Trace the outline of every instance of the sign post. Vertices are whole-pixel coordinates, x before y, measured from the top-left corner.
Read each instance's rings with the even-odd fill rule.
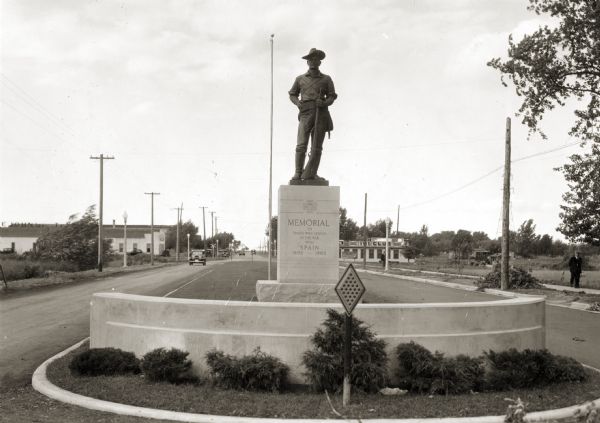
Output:
[[[335,288],[336,293],[345,309],[346,313],[345,317],[344,354],[344,368],[343,391],[343,406],[347,406],[350,401],[351,386],[352,356],[351,346],[352,344],[352,313],[357,304],[359,303],[366,290],[364,285],[358,275],[352,264],[349,264]]]

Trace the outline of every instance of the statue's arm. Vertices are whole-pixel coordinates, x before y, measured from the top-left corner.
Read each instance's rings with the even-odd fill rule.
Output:
[[[300,102],[299,98],[300,92],[300,88],[298,78],[296,78],[292,87],[289,92],[288,91],[290,101],[294,104],[299,108],[300,108]]]
[[[324,99],[320,102],[319,106],[325,106],[327,107],[333,104],[337,97],[337,93],[335,92],[335,88],[332,80],[329,76],[327,82],[327,91]]]

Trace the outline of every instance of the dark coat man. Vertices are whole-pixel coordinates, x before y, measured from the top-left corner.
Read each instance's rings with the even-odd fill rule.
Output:
[[[570,284],[572,287],[579,288],[580,276],[582,272],[582,259],[579,252],[576,252],[574,256],[570,258],[569,263],[569,267],[571,275]]]
[[[309,71],[296,78],[294,83],[288,94],[290,99],[299,109],[298,118],[299,122],[295,160],[295,172],[291,180],[325,180],[316,174],[320,163],[325,133],[333,130],[333,123],[328,108],[337,98],[333,82],[330,76],[321,73],[318,68],[325,57],[325,52],[312,48],[309,53],[302,58],[307,60]],[[309,140],[311,138],[311,147],[309,160],[305,168],[304,164]]]

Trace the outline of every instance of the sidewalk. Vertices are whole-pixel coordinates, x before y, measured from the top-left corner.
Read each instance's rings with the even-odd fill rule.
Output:
[[[596,295],[600,295],[600,290],[598,289],[584,288],[576,288],[568,286],[549,284],[542,284],[547,288],[555,290],[572,292],[577,293],[582,293]]]

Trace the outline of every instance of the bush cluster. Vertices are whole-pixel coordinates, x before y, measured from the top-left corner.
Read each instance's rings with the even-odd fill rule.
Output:
[[[311,338],[314,349],[305,352],[303,356],[303,363],[307,369],[306,375],[313,388],[318,391],[329,390],[335,392],[340,391],[343,385],[344,314],[328,308],[327,318],[324,322],[325,329],[319,328]],[[387,355],[385,351],[385,341],[376,338],[375,334],[361,321],[352,316],[352,344],[351,348],[352,356],[352,377],[351,381],[353,388],[367,392],[376,392],[387,384],[388,380],[387,371]]]
[[[508,289],[517,289],[521,288],[524,289],[543,288],[538,279],[533,276],[529,271],[518,267],[512,267],[509,271]],[[485,276],[483,280],[479,280],[476,285],[480,288],[489,288],[496,289],[501,287],[501,277],[500,266],[495,266],[493,270]]]
[[[549,385],[553,383],[583,381],[587,378],[584,368],[580,363],[571,358],[552,354],[546,350],[533,350],[527,349],[520,351],[510,349],[502,352],[489,351],[484,354],[489,364],[485,385],[488,390],[503,390],[521,388],[526,388]]]
[[[443,353],[438,352],[434,354],[422,346],[413,342],[400,344],[396,349],[399,365],[397,374],[400,381],[400,387],[412,392],[423,393],[457,394],[481,390],[484,372],[483,362],[482,358],[473,358],[463,355],[459,355],[455,357],[445,357]]]
[[[213,350],[209,351],[206,355],[206,360],[212,377],[217,385],[229,389],[242,389],[254,391],[260,391],[281,392],[288,384],[289,367],[279,359],[263,352],[258,347],[253,353],[239,358],[226,354],[221,351]]]
[[[133,353],[113,348],[93,348],[82,352],[73,357],[69,365],[70,370],[75,374],[89,376],[136,374],[140,373],[140,362]]]
[[[0,263],[7,281],[26,279],[46,276],[48,272],[57,271],[73,272],[78,270],[77,265],[69,262],[55,262],[43,261],[19,258],[12,258],[10,259],[2,259]]]
[[[193,375],[191,370],[192,362],[187,357],[190,353],[174,348],[167,350],[164,348],[157,348],[145,354],[141,361],[141,368],[147,379],[153,382],[158,382],[183,383],[196,382],[198,378]]]
[[[473,391],[496,391],[543,386],[555,383],[584,381],[587,377],[583,366],[574,359],[553,354],[546,350],[528,350],[518,351],[514,349],[500,352],[488,351],[482,357],[473,358],[462,355],[447,358],[440,352],[432,353],[421,345],[412,342],[399,345],[396,350],[399,364],[398,375],[400,382],[400,387],[418,393],[457,394]]]

